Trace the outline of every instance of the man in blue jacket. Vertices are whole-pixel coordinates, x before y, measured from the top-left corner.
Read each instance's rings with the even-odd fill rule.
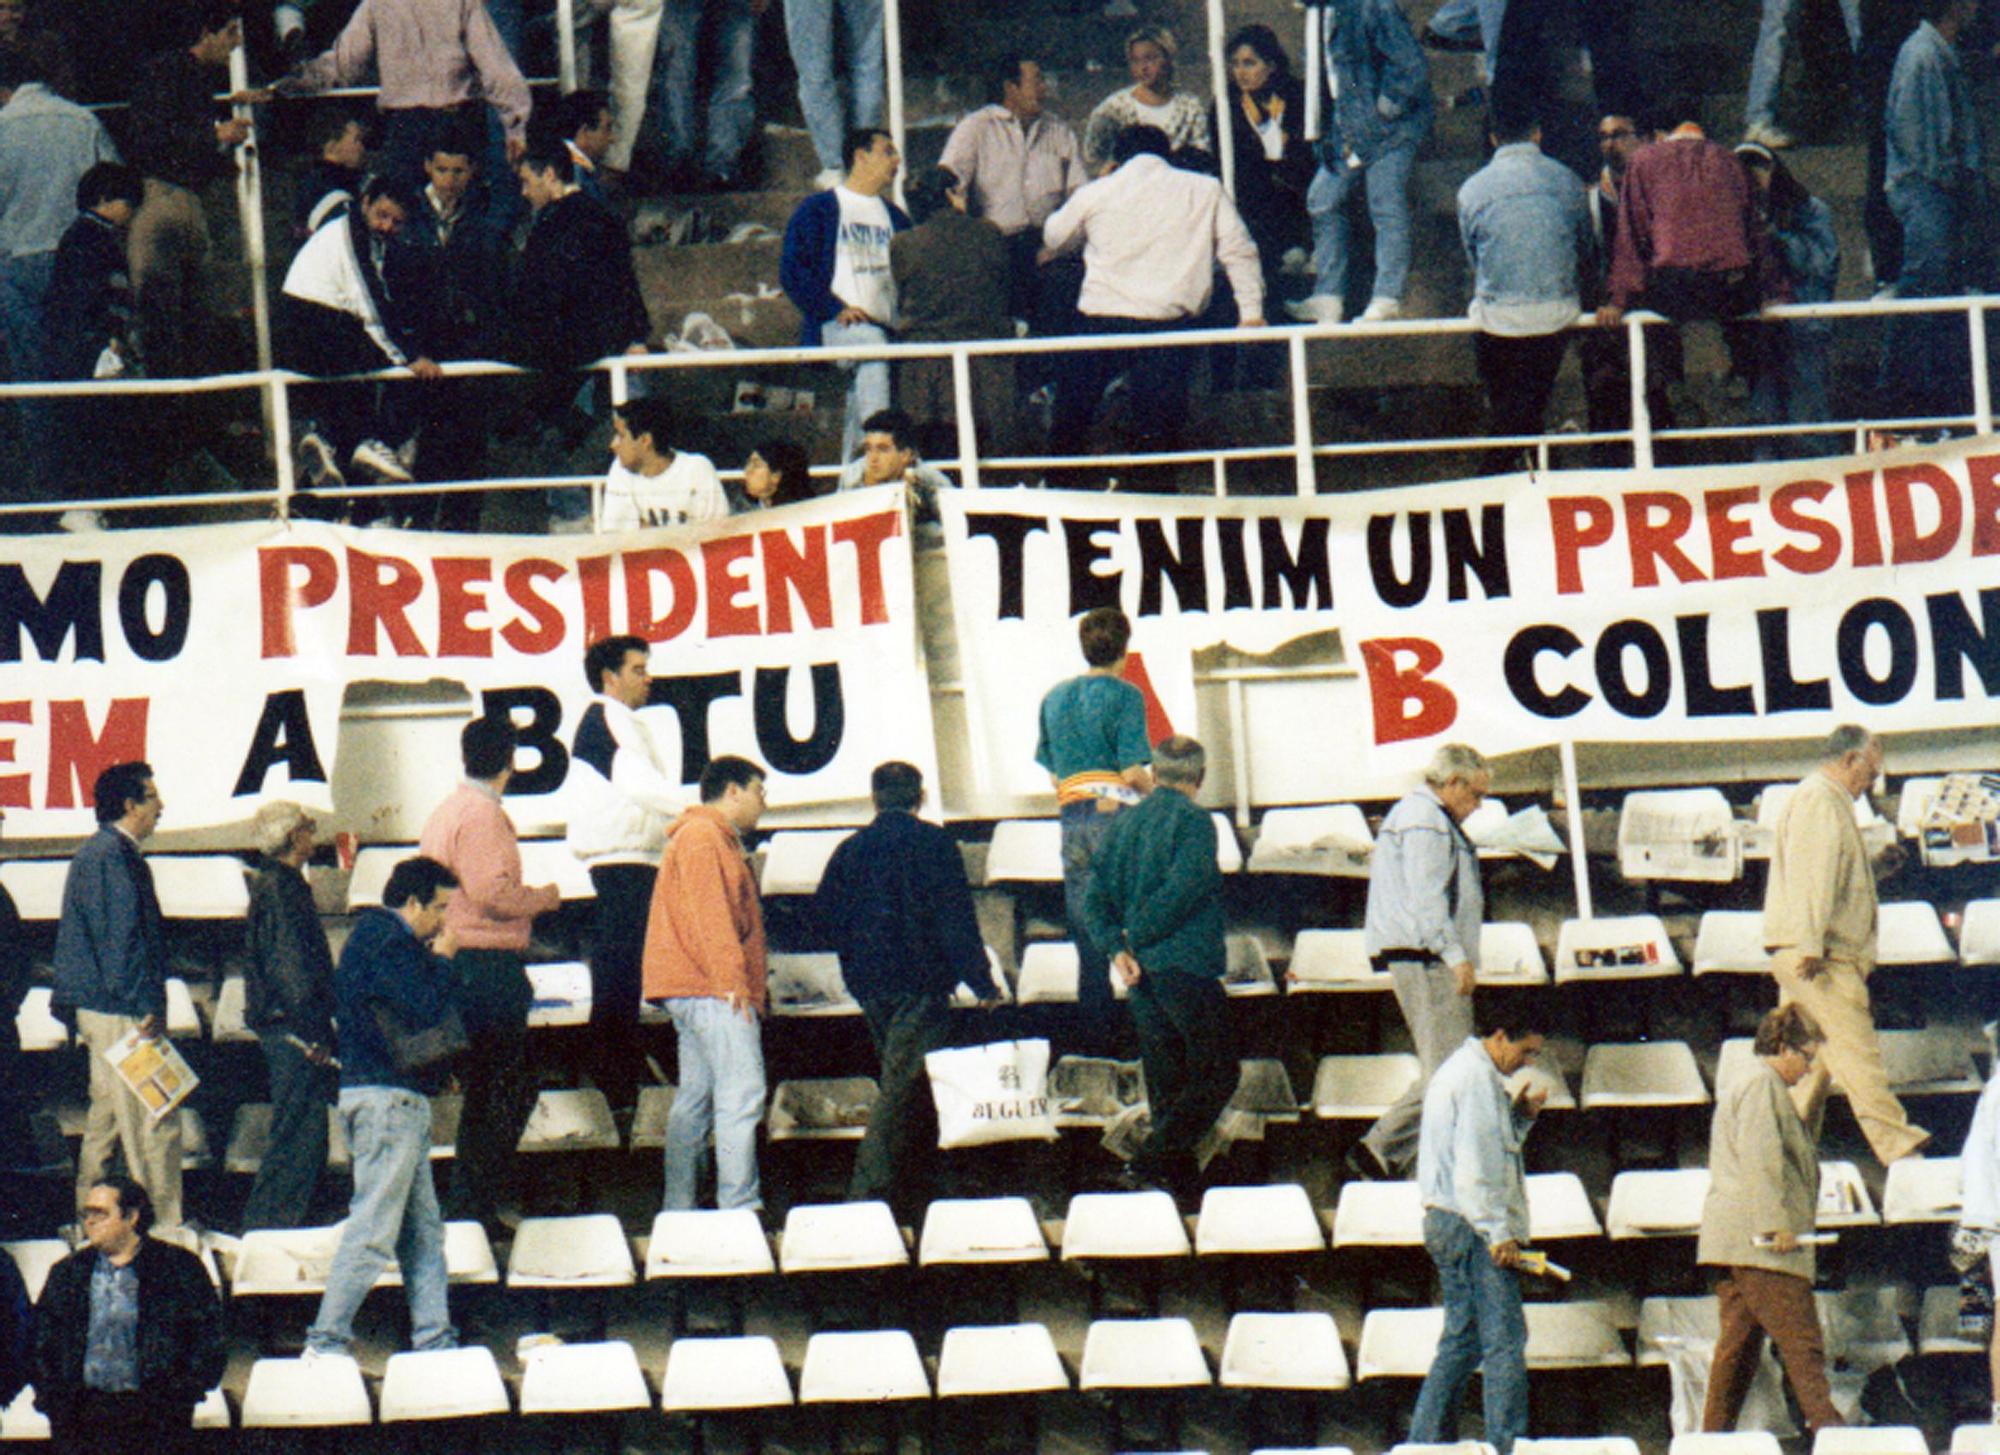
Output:
[[[449,1060],[399,1064],[397,1045],[440,1031],[454,1018],[454,942],[444,916],[459,883],[450,869],[421,855],[397,863],[383,892],[383,907],[362,910],[334,973],[342,1083],[338,1106],[353,1159],[353,1197],[317,1315],[306,1337],[309,1354],[347,1354],[354,1318],[370,1289],[392,1258],[400,1264],[409,1308],[413,1348],[420,1351],[456,1347],[456,1333],[449,1320],[443,1226],[429,1162],[431,1096],[442,1087],[450,1071]]]
[[[167,962],[160,906],[140,845],[155,829],[164,806],[149,764],[129,761],[103,770],[94,782],[94,801],[99,830],[77,851],[66,877],[54,961],[54,1007],[73,1022],[90,1055],[89,1106],[77,1167],[79,1204],[105,1173],[115,1144],[128,1170],[150,1195],[159,1225],[172,1229],[182,1222],[181,1132],[178,1111],[155,1121],[139,1098],[123,1084],[106,1055],[130,1031],[150,1041],[165,1031]]]
[[[900,155],[889,132],[870,126],[853,131],[846,142],[847,174],[840,184],[811,196],[796,209],[785,230],[779,282],[803,317],[802,345],[864,346],[888,343],[897,325],[897,294],[890,264],[890,238],[911,226],[910,219],[888,196],[900,168]],[[852,457],[860,441],[862,421],[892,405],[889,362],[875,361],[852,366],[854,375],[847,402],[841,450],[842,463]]]
[[[929,1097],[924,1057],[949,1043],[949,998],[961,983],[989,1007],[1002,997],[992,978],[958,847],[944,829],[916,818],[925,792],[921,772],[909,763],[893,761],[877,765],[870,780],[876,819],[836,848],[817,891],[816,910],[841,963],[844,985],[860,1004],[880,1060],[880,1091],[857,1156],[848,1194],[851,1200],[888,1199],[901,1214],[920,1212],[926,1200],[919,1168],[936,1136],[934,1107]]]

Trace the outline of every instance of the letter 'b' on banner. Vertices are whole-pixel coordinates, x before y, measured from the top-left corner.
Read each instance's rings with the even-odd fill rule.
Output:
[[[1452,691],[1429,677],[1443,662],[1443,651],[1434,643],[1424,638],[1381,638],[1361,642],[1360,649],[1370,691],[1375,743],[1382,744],[1425,738],[1446,732],[1458,718],[1458,703]]]

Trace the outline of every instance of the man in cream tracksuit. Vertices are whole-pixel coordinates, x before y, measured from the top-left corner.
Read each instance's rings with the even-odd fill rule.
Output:
[[[570,805],[567,836],[570,849],[588,867],[597,898],[591,950],[593,1079],[617,1113],[633,1107],[642,1054],[637,1043],[642,952],[657,870],[671,821],[691,799],[662,757],[637,711],[647,704],[650,686],[648,643],[636,636],[613,636],[592,644],[584,657],[585,674],[596,694],[580,721],[573,743],[567,785]]]

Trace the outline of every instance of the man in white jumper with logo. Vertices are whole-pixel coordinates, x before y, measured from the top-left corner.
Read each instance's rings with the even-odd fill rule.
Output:
[[[723,519],[730,511],[721,482],[709,457],[671,447],[674,417],[666,398],[651,396],[631,400],[614,410],[613,463],[607,475],[597,529],[605,532],[678,525]]]

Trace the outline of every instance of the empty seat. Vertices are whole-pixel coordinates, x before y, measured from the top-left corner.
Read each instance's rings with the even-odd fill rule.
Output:
[[[2000,1425],[1986,1424],[1959,1425],[1953,1432],[1950,1447],[1951,1455],[1996,1455],[2000,1450]]]
[[[564,839],[522,839],[519,844],[523,883],[531,885],[554,883],[564,902],[593,900],[596,896],[595,887],[583,862],[577,858]]]
[[[800,1403],[870,1403],[927,1399],[932,1390],[913,1337],[902,1329],[861,1332],[816,1333],[808,1341],[800,1382]]]
[[[1307,807],[1272,808],[1261,819],[1248,864],[1250,872],[1312,874],[1345,877],[1367,877],[1374,841],[1359,805],[1342,803]]]
[[[1558,1068],[1537,1063],[1525,1066],[1503,1080],[1510,1097],[1518,1097],[1528,1088],[1539,1088],[1543,1094],[1543,1111],[1572,1111],[1577,1109],[1577,1102],[1564,1075]]]
[[[516,1148],[523,1154],[619,1150],[621,1143],[605,1094],[593,1088],[548,1090],[540,1092]]]
[[[388,1360],[381,1390],[381,1423],[466,1418],[506,1414],[510,1409],[507,1393],[491,1350],[481,1344],[467,1347],[392,1354]]]
[[[592,1014],[593,988],[588,965],[582,962],[547,962],[525,966],[533,994],[528,1020],[530,1027],[543,1028],[588,1025]]]
[[[231,1289],[232,1297],[318,1294],[324,1291],[325,1283],[344,1223],[327,1228],[258,1230],[244,1234],[240,1241]],[[478,1221],[464,1220],[445,1223],[445,1248],[448,1276],[456,1284],[497,1284],[498,1272],[490,1242]],[[377,1280],[375,1287],[401,1287],[401,1270],[393,1260]]]
[[[228,1400],[222,1389],[218,1387],[208,1391],[194,1411],[191,1424],[195,1431],[231,1429],[232,1422]]]
[[[1287,975],[1293,991],[1385,991],[1392,988],[1391,975],[1374,967],[1366,951],[1362,929],[1308,929],[1297,934]]]
[[[1245,1313],[1237,1313],[1231,1320],[1220,1361],[1219,1382],[1223,1387],[1331,1391],[1346,1389],[1351,1381],[1347,1359],[1332,1315],[1322,1312],[1286,1313]]]
[[[49,1272],[71,1252],[69,1246],[60,1239],[35,1239],[0,1243],[0,1249],[13,1259],[21,1276],[31,1303],[38,1300]]]
[[[1629,881],[1659,880],[1728,883],[1740,877],[1742,853],[1733,810],[1719,788],[1670,789],[1628,792],[1621,806],[1618,824],[1620,874]]]
[[[1961,1354],[1983,1357],[1989,1352],[1990,1340],[1966,1335],[1960,1328],[1960,1289],[1955,1285],[1925,1289],[1922,1298],[1918,1328],[1918,1350],[1922,1355]],[[1955,1436],[1952,1447],[1954,1452],[1983,1451],[1988,1447],[1962,1445]],[[1973,1426],[1964,1428],[1979,1430],[1994,1430],[1996,1437],[1995,1450],[2000,1450],[2000,1426]]]
[[[1520,1439],[1515,1442],[1514,1455],[1639,1455],[1638,1442],[1628,1437],[1598,1436],[1586,1437]]]
[[[1942,964],[1956,961],[1957,956],[1946,934],[1934,905],[1925,901],[1900,901],[1879,904],[1877,927],[1877,968]]]
[[[779,1265],[785,1274],[901,1266],[908,1262],[908,1251],[887,1203],[877,1201],[795,1206],[789,1211],[779,1245]]]
[[[1231,934],[1225,938],[1226,960],[1224,991],[1231,996],[1260,996],[1277,994],[1277,988],[1268,959],[1260,942],[1253,936],[1245,934]]]
[[[1420,1246],[1423,1241],[1423,1208],[1418,1185],[1414,1180],[1371,1182],[1351,1179],[1341,1187],[1333,1219],[1333,1246]]]
[[[358,1363],[351,1356],[325,1355],[312,1358],[261,1358],[253,1364],[243,1398],[242,1425],[245,1429],[274,1428],[318,1428],[364,1425],[372,1422],[372,1410]]]
[[[247,1006],[245,981],[242,975],[228,975],[222,980],[216,999],[210,1027],[210,1038],[218,1043],[255,1042],[258,1036],[247,1025],[246,1016]]]
[[[225,1171],[243,1175],[256,1175],[269,1148],[273,1110],[269,1103],[248,1103],[237,1107],[224,1155],[223,1166]],[[351,1161],[337,1107],[329,1106],[327,1110],[329,1125],[328,1166],[338,1168],[347,1167]]]
[[[1907,1426],[1875,1426],[1871,1427],[1832,1427],[1819,1430],[1814,1438],[1812,1455],[1929,1455],[1928,1445],[1921,1430]]]
[[[1814,1295],[1819,1321],[1824,1332],[1827,1362],[1866,1374],[1899,1363],[1913,1352],[1902,1317],[1904,1290],[1899,1284],[1853,1286],[1840,1290],[1820,1290]]]
[[[674,1086],[656,1084],[639,1088],[627,1145],[632,1152],[663,1149],[667,1124],[675,1093]]]
[[[34,986],[29,988],[16,1017],[16,1026],[23,1052],[57,1051],[68,1045],[70,1037],[69,1028],[54,1016],[52,1008],[52,988],[48,986]]]
[[[880,1091],[872,1077],[836,1078],[781,1081],[773,1091],[767,1119],[767,1134],[771,1140],[859,1140],[864,1136],[869,1116]]]
[[[240,920],[247,916],[249,899],[243,861],[228,855],[152,855],[147,856],[162,914],[165,919],[207,920]]]
[[[1637,1362],[1638,1367],[1664,1367],[1669,1363],[1668,1346],[1674,1341],[1714,1343],[1719,1336],[1720,1320],[1718,1299],[1711,1296],[1649,1297],[1640,1302],[1636,1332]]]
[[[506,1280],[510,1288],[601,1287],[627,1287],[636,1280],[632,1252],[617,1216],[608,1213],[577,1216],[525,1219],[519,1224],[510,1250]]]
[[[49,1421],[35,1406],[33,1385],[23,1388],[9,1405],[0,1412],[0,1443],[9,1442],[49,1441],[52,1437]]]
[[[1741,1431],[1743,1432],[1687,1433],[1674,1436],[1669,1449],[1669,1455],[1781,1455],[1781,1447],[1776,1436],[1766,1431]]]
[[[1938,1028],[1885,1030],[1877,1032],[1884,1065],[1892,1089],[1905,1096],[1961,1094],[1976,1095],[1984,1087],[1966,1040],[1948,1027]]]
[[[1493,1446],[1483,1441],[1458,1441],[1446,1443],[1403,1442],[1392,1447],[1388,1455],[1498,1455]]]
[[[928,1204],[918,1250],[919,1266],[1038,1262],[1048,1260],[1050,1252],[1031,1203],[1019,1196],[976,1199],[939,1199]]]
[[[350,910],[380,906],[382,892],[395,865],[418,852],[416,845],[374,845],[358,849],[349,881],[347,904]]]
[[[995,824],[989,842],[986,864],[986,883],[991,884],[1009,882],[1059,882],[1063,879],[1060,823],[1053,819],[1040,820],[1003,820]]]
[[[760,889],[763,896],[810,895],[816,892],[833,853],[855,831],[850,829],[782,830],[773,834],[765,844]]]
[[[1770,972],[1771,958],[1763,943],[1763,917],[1761,911],[1734,911],[1713,910],[1702,913],[1693,954],[1693,972],[1696,976],[1707,974],[1765,974]]]
[[[1565,921],[1559,933],[1554,972],[1555,982],[1622,980],[1678,975],[1683,969],[1662,921],[1657,915],[1645,914]]]
[[[1321,1119],[1349,1119],[1372,1120],[1381,1116],[1421,1077],[1421,1061],[1412,1053],[1386,1053],[1374,1055],[1329,1055],[1320,1059],[1315,1077],[1312,1099],[1314,1114]]]
[[[1479,943],[1477,981],[1483,985],[1506,986],[1547,984],[1549,973],[1532,926],[1518,922],[1490,922],[1482,925]]]
[[[1361,1381],[1382,1378],[1421,1378],[1430,1370],[1443,1329],[1443,1308],[1384,1308],[1369,1310],[1364,1317],[1356,1361],[1355,1377]]]
[[[794,1394],[776,1342],[767,1336],[680,1338],[671,1344],[662,1378],[661,1408],[670,1413],[693,1413],[790,1406]]]
[[[69,859],[10,860],[0,864],[0,885],[6,888],[22,919],[27,922],[58,922],[61,916],[62,894],[69,867]]]
[[[1238,1084],[1229,1104],[1229,1110],[1253,1114],[1267,1123],[1297,1124],[1301,1119],[1300,1104],[1284,1062],[1274,1057],[1243,1058],[1239,1063]]]
[[[169,1037],[176,1040],[199,1038],[201,1031],[201,1022],[186,981],[178,976],[170,976],[165,979],[166,1003],[166,1030]]]
[[[1887,1169],[1883,1199],[1883,1221],[1888,1224],[1953,1221],[1962,1205],[1959,1158],[1953,1157],[1905,1157],[1892,1162]]]
[[[1241,872],[1244,867],[1244,857],[1235,829],[1228,816],[1224,813],[1217,811],[1210,814],[1217,832],[1217,862],[1219,870],[1225,874]]]
[[[1186,1230],[1170,1194],[1160,1191],[1076,1194],[1068,1205],[1062,1249],[1063,1260],[1180,1257],[1191,1253]]]
[[[1021,958],[1016,998],[1019,1004],[1054,1003],[1074,1003],[1078,1000],[1079,960],[1075,945],[1068,941],[1038,941],[1027,946]],[[1113,991],[1115,999],[1124,1000],[1127,994],[1127,987],[1113,977]]]
[[[1526,1356],[1529,1369],[1624,1368],[1634,1363],[1620,1332],[1614,1306],[1607,1302],[1579,1300],[1559,1302],[1532,1301],[1524,1305],[1528,1331]]]
[[[519,1412],[524,1416],[593,1413],[645,1409],[652,1401],[634,1348],[623,1340],[598,1343],[548,1345],[530,1350],[523,1359]]]
[[[1689,1106],[1706,1104],[1710,1098],[1691,1049],[1685,1042],[1668,1041],[1593,1045],[1585,1055],[1581,1103],[1586,1112],[1598,1108]]]
[[[1710,1179],[1707,1168],[1623,1171],[1613,1178],[1607,1212],[1608,1235],[1614,1239],[1681,1236],[1693,1236],[1698,1230]]]
[[[756,1211],[748,1209],[721,1210],[670,1210],[659,1213],[653,1222],[646,1259],[646,1278],[719,1278],[756,1276],[775,1272],[775,1261]]]
[[[1211,1187],[1204,1192],[1196,1231],[1195,1250],[1198,1255],[1250,1254],[1273,1255],[1321,1251],[1326,1246],[1306,1189],[1294,1183],[1251,1187]]]
[[[1959,928],[1959,959],[1967,967],[2000,964],[2000,899],[1981,899],[1968,902],[1965,906]]]
[[[1036,1322],[1009,1325],[957,1327],[946,1330],[938,1363],[937,1394],[939,1398],[1024,1395],[1068,1390],[1069,1380],[1048,1328]]]
[[[1602,1228],[1581,1179],[1575,1173],[1552,1173],[1530,1174],[1525,1178],[1531,1243],[1601,1235]]]
[[[775,954],[770,956],[768,990],[771,1013],[776,1016],[860,1015],[860,1007],[846,989],[840,970],[839,956],[831,953]]]
[[[1090,1324],[1086,1334],[1078,1388],[1085,1391],[1184,1388],[1210,1385],[1212,1379],[1192,1323],[1184,1318],[1098,1320]]]

